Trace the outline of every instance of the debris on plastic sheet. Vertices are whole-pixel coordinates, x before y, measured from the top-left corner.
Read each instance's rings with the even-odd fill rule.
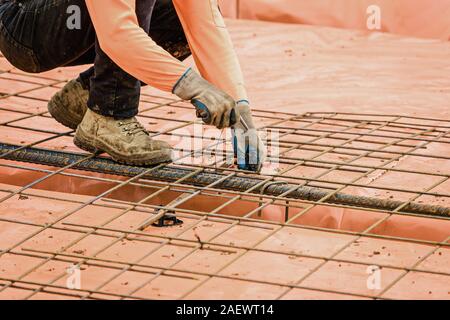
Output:
[[[200,248],[198,249],[203,250],[204,243],[202,241],[200,237],[197,232],[197,227],[195,227],[191,230],[193,230],[195,238],[196,238],[200,246]]]

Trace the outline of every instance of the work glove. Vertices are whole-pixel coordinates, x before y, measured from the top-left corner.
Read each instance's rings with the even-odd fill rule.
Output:
[[[244,170],[259,172],[266,157],[266,148],[261,138],[260,138],[253,121],[249,104],[245,99],[237,103],[236,110],[240,115],[237,124],[232,127],[232,140],[235,158],[237,159],[237,164],[239,169]]]
[[[239,114],[234,109],[236,104],[233,98],[204,79],[196,72],[189,68],[188,71],[178,80],[173,89],[173,93],[184,100],[190,100],[192,104],[196,107],[197,117],[202,118],[204,123],[207,124],[216,126],[219,130],[234,125],[239,118]]]

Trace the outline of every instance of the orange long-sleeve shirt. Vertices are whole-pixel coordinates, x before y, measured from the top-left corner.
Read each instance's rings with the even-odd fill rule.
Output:
[[[86,0],[87,7],[94,25],[101,48],[112,60],[124,70],[138,79],[148,84],[165,91],[172,91],[174,85],[188,68],[155,43],[144,30],[139,27],[137,17],[135,13],[135,0]],[[247,99],[247,95],[244,85],[243,77],[238,60],[233,48],[231,40],[217,5],[217,0],[173,0],[177,12],[189,43],[196,64],[203,77],[230,95],[237,100]]]

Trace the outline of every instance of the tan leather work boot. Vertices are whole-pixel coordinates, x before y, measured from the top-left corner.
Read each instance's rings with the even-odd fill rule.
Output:
[[[65,126],[75,130],[82,120],[87,109],[87,103],[89,94],[89,90],[84,90],[80,82],[74,79],[70,81],[59,91],[52,97],[48,103],[48,110],[54,119]]]
[[[88,109],[82,121],[77,129],[74,140],[75,145],[82,149],[92,153],[101,152],[107,152],[115,161],[133,165],[151,165],[171,161],[172,154],[170,145],[165,142],[151,139],[148,133],[137,120],[135,117],[123,120],[116,120],[111,117],[106,117],[98,114]]]

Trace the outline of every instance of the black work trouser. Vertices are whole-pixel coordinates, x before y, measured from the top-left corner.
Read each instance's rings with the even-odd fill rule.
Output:
[[[12,65],[24,71],[34,73],[47,71],[58,67],[93,64],[89,69],[80,74],[79,81],[90,91],[88,107],[98,113],[118,119],[131,117],[137,114],[141,87],[141,82],[117,66],[100,48],[93,25],[85,4],[85,0],[0,0],[0,50]],[[136,12],[140,26],[154,41],[180,60],[187,58],[190,54],[185,35],[171,0],[136,0]],[[79,12],[79,17],[73,16]]]

